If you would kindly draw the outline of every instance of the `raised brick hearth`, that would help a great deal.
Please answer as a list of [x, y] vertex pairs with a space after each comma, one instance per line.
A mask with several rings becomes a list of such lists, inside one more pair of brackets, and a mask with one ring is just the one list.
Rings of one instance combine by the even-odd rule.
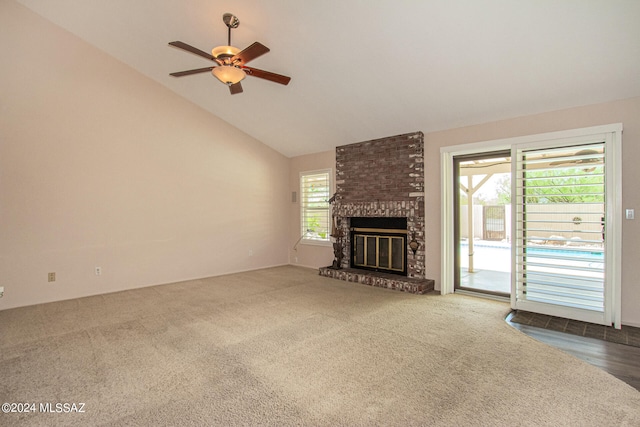
[[319, 274], [323, 276], [367, 285], [417, 294], [423, 294], [434, 290], [434, 281], [431, 279], [421, 279], [405, 277], [392, 274], [376, 272], [371, 272], [358, 269], [347, 268], [338, 270], [327, 267], [322, 267]]
[[[332, 207], [332, 215], [337, 224], [339, 235], [335, 240], [342, 248], [341, 270], [321, 268], [320, 275], [376, 286], [416, 293], [422, 293], [433, 289], [433, 280], [426, 279], [425, 273], [424, 214], [424, 144], [422, 131], [336, 147], [336, 197]], [[418, 251], [407, 250], [407, 276], [401, 276], [355, 269], [350, 264], [350, 223], [352, 217], [402, 217], [407, 219], [407, 244], [414, 238], [419, 244]]]

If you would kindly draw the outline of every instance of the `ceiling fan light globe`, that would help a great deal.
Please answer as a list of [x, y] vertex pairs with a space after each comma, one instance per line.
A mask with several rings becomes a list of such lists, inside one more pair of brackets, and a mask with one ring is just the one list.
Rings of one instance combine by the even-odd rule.
[[213, 48], [211, 53], [214, 58], [227, 58], [235, 56], [235, 55], [241, 51], [237, 48], [232, 46], [218, 46], [214, 48]]
[[230, 85], [235, 84], [241, 81], [246, 77], [246, 73], [241, 69], [234, 66], [226, 65], [213, 68], [212, 73], [216, 78], [226, 85]]

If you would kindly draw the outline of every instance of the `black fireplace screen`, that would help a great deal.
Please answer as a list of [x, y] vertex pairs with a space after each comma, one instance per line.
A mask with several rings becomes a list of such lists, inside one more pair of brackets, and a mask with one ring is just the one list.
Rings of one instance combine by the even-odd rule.
[[351, 267], [403, 275], [407, 275], [407, 237], [406, 218], [360, 218], [351, 218], [351, 231], [350, 235], [351, 247]]

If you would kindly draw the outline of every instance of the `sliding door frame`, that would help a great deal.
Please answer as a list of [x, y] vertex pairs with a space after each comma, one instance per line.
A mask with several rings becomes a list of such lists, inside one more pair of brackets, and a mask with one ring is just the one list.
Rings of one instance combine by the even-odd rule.
[[[621, 170], [622, 160], [621, 150], [622, 142], [622, 123], [569, 130], [502, 139], [445, 147], [441, 147], [441, 219], [442, 223], [441, 234], [442, 247], [441, 260], [441, 294], [454, 293], [455, 263], [455, 240], [454, 236], [455, 222], [454, 218], [456, 190], [457, 186], [454, 180], [454, 157], [494, 151], [513, 150], [519, 146], [537, 143], [563, 143], [572, 139], [581, 139], [588, 136], [602, 135], [605, 140], [605, 158], [608, 171], [606, 181], [606, 235], [610, 237], [605, 242], [608, 255], [606, 277], [610, 301], [607, 323], [613, 324], [617, 328], [621, 328], [621, 270], [622, 176]], [[512, 271], [511, 307], [515, 308], [514, 276]], [[515, 260], [515, 245], [512, 245], [512, 260]]]
[[[455, 190], [453, 197], [454, 208], [454, 287], [456, 292], [462, 291], [463, 292], [480, 293], [488, 296], [492, 295], [498, 298], [509, 298], [506, 294], [500, 292], [460, 286], [461, 278], [460, 272], [461, 264], [461, 259], [459, 246], [461, 233], [460, 225], [461, 209], [459, 191]], [[454, 182], [459, 182], [460, 176], [460, 163], [469, 160], [477, 160], [501, 157], [509, 158], [512, 154], [510, 149], [509, 150], [483, 152], [469, 155], [456, 155], [453, 159], [454, 164], [453, 179]], [[467, 203], [471, 203], [473, 196], [469, 195]], [[470, 236], [468, 240], [472, 240], [474, 236]], [[469, 191], [472, 187], [469, 183]], [[511, 173], [511, 167], [508, 172]], [[470, 217], [467, 221], [471, 221]]]

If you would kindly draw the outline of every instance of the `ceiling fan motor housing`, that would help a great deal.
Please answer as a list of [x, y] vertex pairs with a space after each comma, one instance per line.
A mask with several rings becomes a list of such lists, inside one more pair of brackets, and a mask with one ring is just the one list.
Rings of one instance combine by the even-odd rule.
[[235, 48], [237, 47], [226, 45], [228, 46], [218, 46], [212, 49], [212, 56], [215, 58], [223, 61], [227, 59], [231, 58], [239, 53], [241, 49]]

